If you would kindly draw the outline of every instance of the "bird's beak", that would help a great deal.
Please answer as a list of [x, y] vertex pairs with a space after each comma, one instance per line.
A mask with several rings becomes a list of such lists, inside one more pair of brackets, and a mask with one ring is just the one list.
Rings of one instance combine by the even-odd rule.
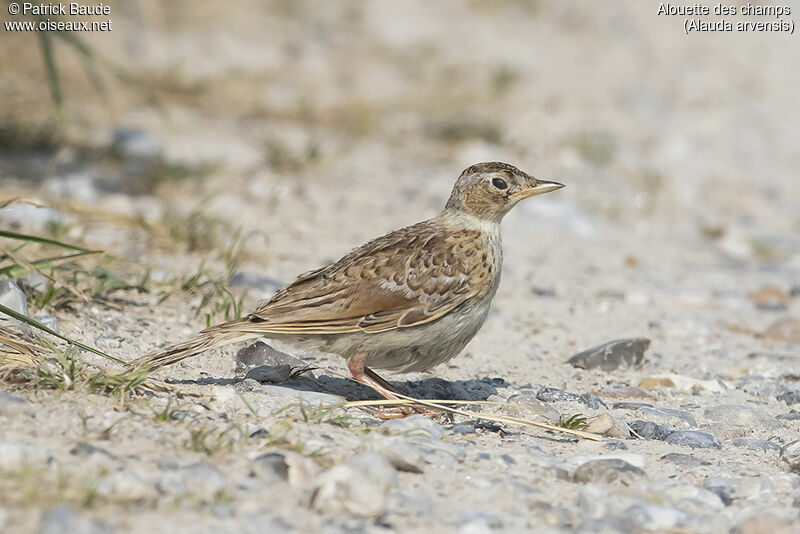
[[524, 189], [511, 195], [511, 198], [522, 199], [558, 190], [565, 186], [559, 182], [538, 180], [536, 184], [532, 187]]

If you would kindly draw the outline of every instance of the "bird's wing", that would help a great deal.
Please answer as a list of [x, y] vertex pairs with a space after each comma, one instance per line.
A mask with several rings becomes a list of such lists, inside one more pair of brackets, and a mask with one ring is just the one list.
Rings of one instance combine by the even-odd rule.
[[448, 232], [438, 223], [427, 221], [417, 225], [394, 232], [358, 248], [337, 262], [324, 268], [301, 275], [296, 281], [259, 305], [258, 309], [236, 328], [241, 331], [266, 334], [332, 334], [354, 332], [374, 333], [420, 325], [436, 320], [472, 298], [485, 292], [485, 279], [478, 280], [477, 272], [485, 266], [486, 257], [476, 248], [478, 235], [475, 231]]

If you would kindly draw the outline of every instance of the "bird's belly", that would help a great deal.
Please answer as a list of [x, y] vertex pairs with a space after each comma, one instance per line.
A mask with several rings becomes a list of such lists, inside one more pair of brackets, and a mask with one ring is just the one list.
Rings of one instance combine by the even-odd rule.
[[406, 372], [425, 371], [443, 363], [458, 355], [478, 331], [484, 322], [489, 310], [491, 297], [476, 303], [468, 302], [435, 321], [411, 328], [402, 328], [375, 334], [366, 334], [364, 351], [369, 353], [366, 364], [370, 367]]

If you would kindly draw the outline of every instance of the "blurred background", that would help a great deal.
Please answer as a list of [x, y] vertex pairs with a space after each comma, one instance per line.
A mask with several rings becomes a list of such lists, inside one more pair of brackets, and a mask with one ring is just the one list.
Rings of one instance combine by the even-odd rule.
[[[779, 32], [683, 33], [683, 16], [657, 16], [658, 2], [626, 1], [601, 2], [504, 0], [376, 2], [247, 1], [219, 2], [134, 0], [112, 3], [109, 17], [81, 17], [77, 20], [113, 20], [111, 32], [2, 32], [0, 57], [0, 183], [3, 197], [36, 198], [50, 208], [14, 205], [0, 211], [1, 224], [79, 241], [172, 275], [194, 267], [200, 258], [220, 267], [232, 242], [246, 238], [236, 271], [261, 297], [299, 272], [334, 259], [365, 240], [438, 213], [460, 171], [477, 161], [505, 160], [540, 178], [563, 181], [567, 189], [520, 206], [506, 221], [507, 266], [523, 279], [579, 295], [618, 290], [636, 282], [629, 269], [641, 269], [645, 292], [700, 286], [698, 271], [714, 277], [745, 272], [795, 276], [800, 263], [799, 107], [797, 102], [799, 51], [797, 36]], [[770, 20], [774, 18], [736, 16], [733, 20]]]

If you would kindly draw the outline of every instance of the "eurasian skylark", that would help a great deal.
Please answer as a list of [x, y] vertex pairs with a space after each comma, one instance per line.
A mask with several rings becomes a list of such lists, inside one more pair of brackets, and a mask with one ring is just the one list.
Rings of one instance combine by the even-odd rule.
[[407, 372], [428, 370], [455, 357], [479, 330], [486, 318], [500, 281], [502, 258], [500, 224], [503, 217], [522, 199], [563, 188], [563, 184], [539, 180], [504, 162], [478, 163], [466, 169], [457, 180], [444, 210], [436, 217], [393, 232], [371, 241], [352, 251], [335, 263], [301, 275], [291, 284], [259, 304], [255, 312], [241, 319], [226, 322], [203, 330], [193, 339], [143, 356], [129, 364], [129, 368], [147, 366], [152, 370], [201, 353], [211, 348], [260, 337], [291, 341], [303, 347], [344, 356], [354, 378], [370, 387], [387, 399], [398, 399], [396, 390], [370, 368], [376, 368]]

